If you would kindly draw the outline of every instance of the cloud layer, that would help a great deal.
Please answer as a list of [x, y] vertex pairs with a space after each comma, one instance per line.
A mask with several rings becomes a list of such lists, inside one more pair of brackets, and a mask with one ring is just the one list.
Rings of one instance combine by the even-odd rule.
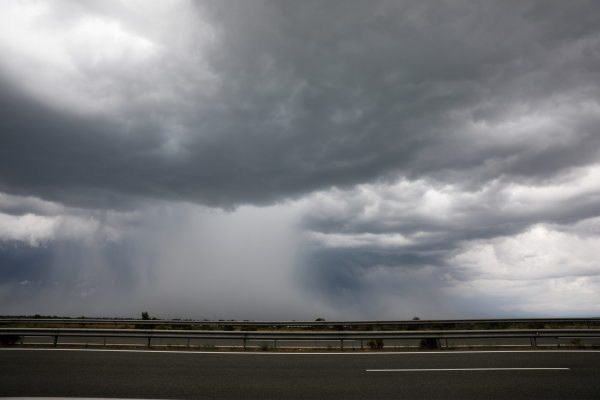
[[[39, 306], [46, 292], [53, 308], [110, 313], [93, 305], [101, 298], [116, 298], [131, 314], [145, 303], [167, 313], [209, 317], [211, 308], [226, 317], [294, 317], [408, 318], [420, 312], [432, 317], [577, 313], [597, 313], [597, 251], [600, 183], [600, 62], [600, 13], [595, 2], [420, 2], [359, 2], [286, 4], [268, 1], [234, 2], [71, 2], [6, 2], [0, 5], [0, 230], [3, 262], [0, 295], [9, 300], [5, 313], [25, 312]], [[80, 307], [69, 305], [74, 295], [92, 299]], [[210, 304], [196, 313], [193, 305], [202, 300]], [[201, 233], [206, 223], [215, 234]]]

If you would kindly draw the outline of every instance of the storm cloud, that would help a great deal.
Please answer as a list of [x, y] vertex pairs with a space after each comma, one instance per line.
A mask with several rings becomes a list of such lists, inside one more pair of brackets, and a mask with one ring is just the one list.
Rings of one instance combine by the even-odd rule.
[[0, 4], [0, 253], [2, 313], [60, 313], [135, 314], [146, 306], [172, 317], [279, 318], [388, 318], [521, 315], [596, 315], [599, 310], [597, 252], [600, 229], [600, 11], [595, 2], [526, 1], [520, 2], [317, 2], [237, 1], [214, 2], [25, 1]]

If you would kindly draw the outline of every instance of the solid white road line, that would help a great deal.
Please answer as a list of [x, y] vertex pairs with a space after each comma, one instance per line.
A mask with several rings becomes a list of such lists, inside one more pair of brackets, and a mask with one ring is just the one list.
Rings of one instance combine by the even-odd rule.
[[570, 368], [460, 368], [456, 369], [381, 369], [365, 370], [368, 372], [417, 372], [440, 371], [502, 371], [525, 370], [570, 370]]

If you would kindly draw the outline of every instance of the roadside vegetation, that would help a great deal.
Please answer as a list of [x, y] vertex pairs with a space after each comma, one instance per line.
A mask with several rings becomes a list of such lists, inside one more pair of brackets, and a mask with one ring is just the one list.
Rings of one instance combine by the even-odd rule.
[[[212, 320], [172, 319], [162, 325], [163, 320], [152, 317], [145, 310], [137, 320], [146, 321], [156, 321], [156, 324], [133, 324], [134, 318], [110, 318], [106, 317], [92, 318], [83, 316], [75, 318], [65, 317], [32, 315], [10, 316], [0, 316], [0, 327], [29, 328], [58, 328], [65, 327], [78, 328], [133, 329], [182, 330], [249, 331], [354, 331], [360, 332], [371, 331], [417, 331], [476, 330], [536, 329], [600, 329], [600, 320], [592, 321], [588, 324], [578, 323], [569, 324], [513, 323], [475, 323], [445, 324], [430, 322], [417, 323], [422, 320], [418, 317], [414, 317], [410, 323], [391, 325], [378, 324], [366, 325], [349, 325], [327, 324], [325, 318], [317, 318], [318, 325], [301, 326], [291, 323], [285, 326], [277, 325], [270, 326], [260, 325], [250, 325], [252, 321], [218, 320]], [[46, 320], [57, 319], [69, 320], [65, 323], [61, 322], [54, 323], [46, 321], [42, 323], [6, 324], [1, 323], [3, 318], [13, 318], [42, 319]], [[86, 321], [90, 319], [100, 319], [109, 320], [115, 324], [97, 324]], [[177, 324], [178, 321], [185, 322], [185, 324]], [[234, 325], [238, 321], [242, 325]], [[227, 322], [227, 324], [218, 324], [221, 322]], [[200, 322], [194, 326], [193, 322]]]

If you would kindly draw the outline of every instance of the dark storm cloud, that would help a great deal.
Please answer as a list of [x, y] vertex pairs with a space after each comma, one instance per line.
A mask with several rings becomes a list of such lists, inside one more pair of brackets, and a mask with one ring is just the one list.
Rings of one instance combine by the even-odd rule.
[[44, 309], [46, 313], [54, 314], [58, 312], [73, 313], [92, 306], [99, 301], [109, 303], [118, 310], [118, 305], [111, 299], [128, 294], [137, 288], [135, 281], [139, 280], [133, 267], [130, 251], [131, 243], [105, 243], [99, 246], [94, 246], [75, 240], [55, 240], [45, 246], [30, 246], [20, 241], [4, 241], [0, 247], [0, 294], [2, 301], [1, 314], [8, 314], [17, 311], [29, 314], [37, 309]]
[[[273, 277], [293, 258], [296, 244], [303, 243], [295, 273], [302, 288], [341, 311], [346, 303], [365, 316], [411, 315], [420, 306], [439, 316], [458, 308], [482, 311], [496, 302], [524, 302], [528, 295], [496, 293], [476, 304], [450, 292], [465, 282], [490, 278], [489, 253], [510, 266], [529, 256], [514, 243], [503, 247], [501, 241], [517, 237], [537, 243], [532, 228], [541, 224], [586, 240], [598, 236], [600, 135], [600, 8], [592, 1], [452, 2], [260, 2], [175, 2], [142, 7], [120, 2], [52, 2], [22, 30], [7, 23], [18, 34], [0, 36], [0, 217], [9, 215], [0, 234], [11, 239], [0, 250], [3, 298], [35, 296], [34, 281], [58, 304], [71, 296], [118, 293], [124, 300], [127, 288], [151, 288], [162, 294], [184, 286], [194, 293], [195, 281], [171, 273], [171, 268], [204, 283], [208, 274], [220, 284], [205, 284], [203, 300], [220, 296], [223, 313], [240, 307], [230, 295], [253, 299], [273, 315], [285, 314], [267, 301], [259, 301], [245, 283], [249, 282], [271, 294], [260, 274]], [[595, 277], [590, 246], [567, 268], [560, 256], [550, 269], [555, 276]], [[296, 219], [308, 242], [267, 229], [269, 221], [296, 226]], [[215, 220], [185, 202], [238, 211]], [[399, 315], [385, 306], [398, 291], [406, 307]], [[134, 299], [151, 301], [167, 313], [171, 304], [139, 291]], [[134, 277], [151, 277], [154, 271], [163, 281], [139, 284]], [[239, 211], [248, 205], [275, 205], [273, 209]], [[297, 310], [304, 306], [300, 294], [287, 305]], [[280, 275], [280, 292], [290, 292], [286, 276]], [[193, 311], [196, 298], [185, 300], [177, 299]], [[565, 292], [572, 282], [551, 282]], [[69, 289], [52, 290], [53, 279]], [[377, 315], [368, 304], [381, 305]]]
[[46, 279], [52, 268], [50, 268], [51, 261], [48, 256], [49, 248], [27, 246], [20, 242], [16, 241], [4, 241], [0, 248], [1, 265], [0, 274], [0, 281], [7, 282], [15, 281], [19, 283], [24, 282], [30, 282], [29, 280], [36, 282], [40, 279]]
[[130, 288], [132, 284], [129, 265], [131, 262], [125, 249], [129, 246], [125, 243], [108, 243], [96, 249], [92, 249], [73, 240], [57, 240], [52, 243], [44, 246], [29, 246], [18, 241], [4, 241], [0, 250], [0, 261], [2, 265], [0, 272], [0, 277], [3, 283], [8, 283], [13, 281], [42, 283], [46, 286], [53, 286], [58, 278], [61, 283], [72, 288], [81, 282], [90, 271], [89, 264], [94, 264], [92, 258], [102, 259], [102, 270], [106, 269], [112, 277], [114, 287]]
[[428, 255], [406, 252], [402, 253], [396, 250], [368, 249], [336, 248], [332, 249], [320, 249], [313, 251], [303, 263], [308, 266], [304, 272], [307, 286], [325, 291], [341, 291], [351, 289], [353, 293], [360, 292], [366, 283], [361, 278], [367, 268], [385, 267], [402, 268], [408, 270], [421, 268], [425, 266], [445, 266], [445, 260], [433, 254]]
[[[442, 180], [457, 180], [475, 187], [491, 179], [549, 179], [575, 166], [591, 163], [598, 154], [597, 117], [576, 114], [564, 116], [565, 124], [574, 124], [567, 143], [543, 131], [539, 138], [517, 134], [500, 143], [495, 135], [483, 133], [463, 136], [469, 122], [493, 127], [506, 119], [556, 111], [550, 103], [595, 101], [597, 94], [599, 13], [594, 3], [426, 3], [315, 3], [240, 2], [195, 4], [216, 33], [213, 41], [203, 49], [176, 47], [179, 35], [161, 37], [161, 44], [172, 45], [141, 78], [105, 67], [79, 66], [91, 81], [106, 80], [124, 97], [128, 86], [145, 85], [159, 94], [151, 103], [129, 98], [120, 115], [84, 116], [44, 105], [20, 91], [20, 82], [4, 83], [2, 92], [1, 187], [4, 192], [99, 208], [119, 206], [126, 196], [186, 200], [225, 208], [245, 203], [264, 204], [334, 186], [344, 187], [401, 174], [413, 178], [429, 175]], [[195, 63], [217, 78], [210, 95], [203, 83], [192, 80]], [[163, 96], [159, 87], [168, 86], [180, 97]], [[81, 13], [111, 14], [91, 6]], [[117, 17], [135, 27], [148, 22]], [[557, 135], [562, 135], [560, 124], [551, 124]], [[172, 142], [176, 149], [173, 157], [166, 150]]]

